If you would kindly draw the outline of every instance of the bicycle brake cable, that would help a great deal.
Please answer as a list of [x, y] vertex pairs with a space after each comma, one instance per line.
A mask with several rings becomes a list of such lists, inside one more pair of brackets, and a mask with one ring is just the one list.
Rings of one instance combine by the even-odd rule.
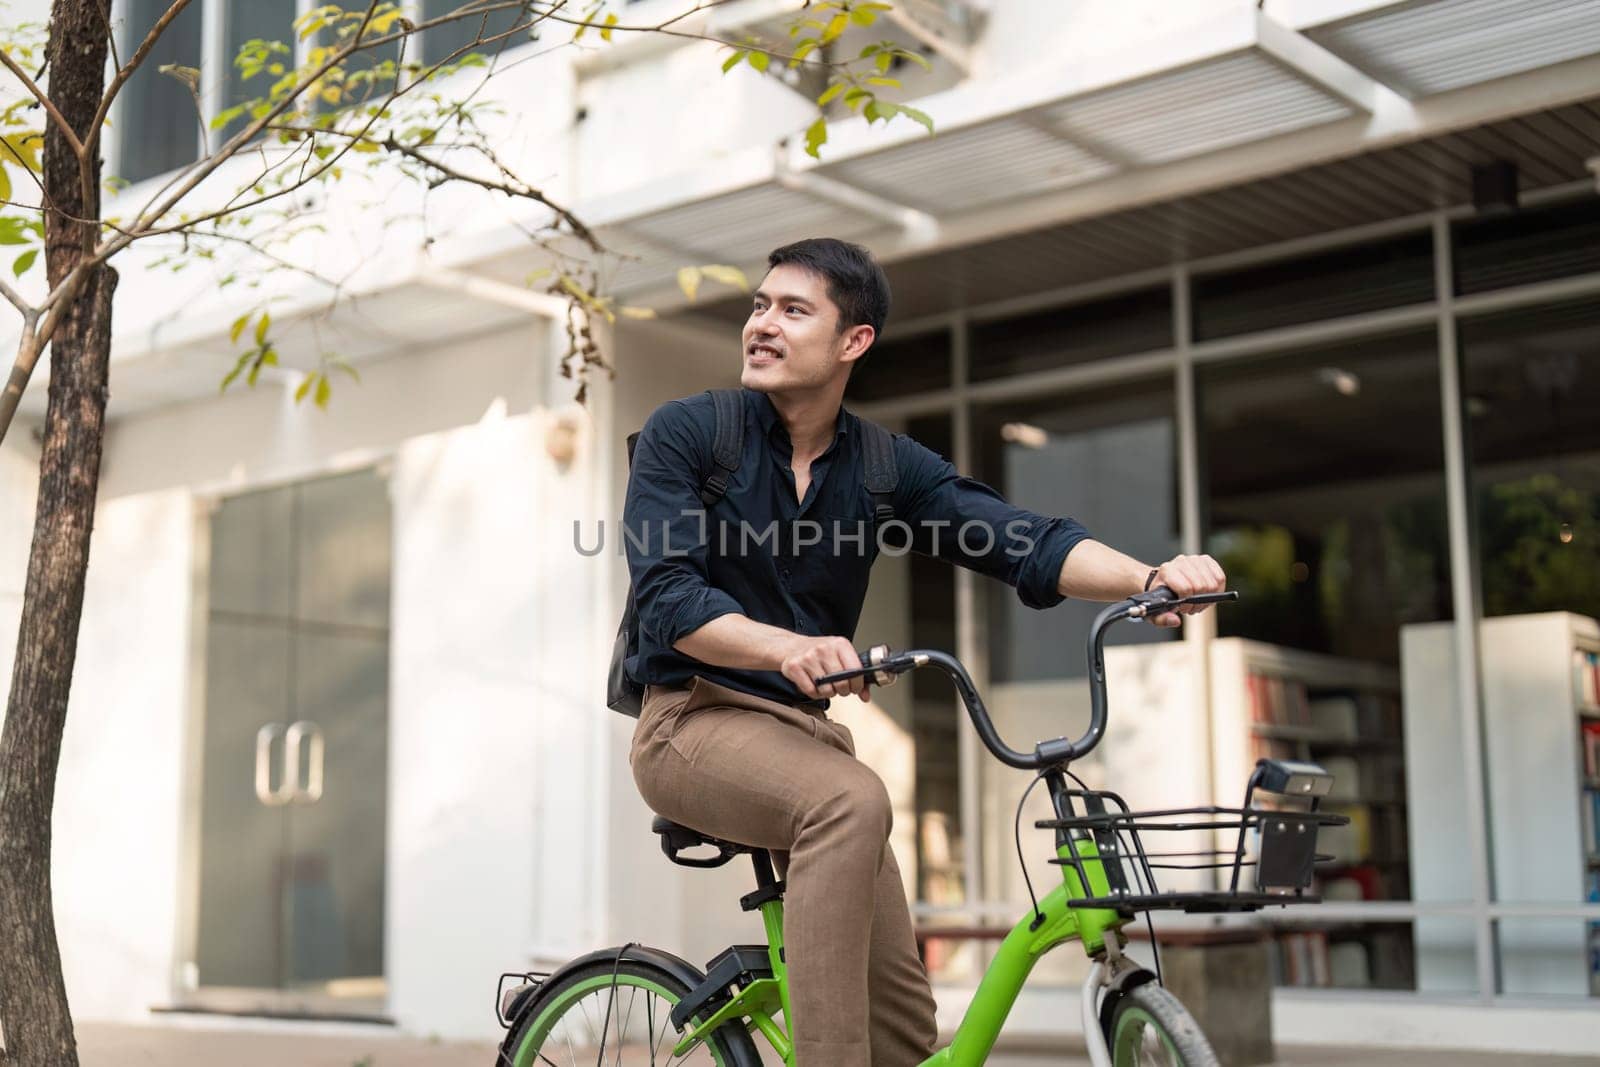
[[[613, 1006], [616, 998], [617, 981], [620, 971], [620, 965], [629, 948], [633, 947], [638, 943], [628, 942], [618, 949], [614, 965], [607, 1007], [600, 1031], [600, 1052], [596, 1067], [603, 1067], [605, 1052], [604, 1048], [605, 1032], [609, 1025]], [[623, 1039], [619, 1030], [619, 1048]]]
[[[1165, 986], [1159, 950], [1155, 937], [1151, 910], [1146, 909], [1145, 916], [1155, 969], [1157, 984]], [[1062, 771], [1077, 784], [1080, 790], [1088, 792], [1088, 788], [1081, 778], [1063, 766]], [[1134, 867], [1134, 874], [1137, 881], [1142, 884], [1145, 880], [1145, 876], [1138, 867]], [[1154, 896], [1157, 890], [1152, 876], [1148, 883], [1148, 890]], [[1122, 844], [1124, 857], [1131, 855], [1125, 840]]]
[[1035, 916], [1032, 928], [1036, 929], [1045, 919], [1039, 909], [1038, 902], [1026, 866], [1020, 838], [1020, 823], [1024, 806], [1027, 798], [1034, 788], [1045, 776], [1045, 771], [1041, 770], [1024, 791], [1017, 807], [1014, 829], [1019, 864], [1030, 899]]

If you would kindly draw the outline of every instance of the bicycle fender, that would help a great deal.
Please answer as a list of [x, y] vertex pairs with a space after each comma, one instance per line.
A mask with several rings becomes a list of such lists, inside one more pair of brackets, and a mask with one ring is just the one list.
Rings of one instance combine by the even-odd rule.
[[506, 1014], [509, 1025], [507, 1042], [515, 1035], [523, 1019], [542, 1003], [549, 990], [556, 988], [560, 981], [570, 972], [597, 964], [614, 965], [621, 953], [622, 958], [648, 963], [661, 969], [680, 981], [689, 989], [693, 989], [705, 980], [704, 972], [682, 958], [663, 950], [635, 944], [597, 950], [569, 961], [513, 1002]]
[[1112, 1020], [1117, 1002], [1123, 994], [1145, 984], [1156, 982], [1157, 978], [1155, 974], [1143, 968], [1135, 968], [1124, 972], [1108, 984], [1099, 1009], [1100, 1028], [1106, 1039], [1110, 1041]]

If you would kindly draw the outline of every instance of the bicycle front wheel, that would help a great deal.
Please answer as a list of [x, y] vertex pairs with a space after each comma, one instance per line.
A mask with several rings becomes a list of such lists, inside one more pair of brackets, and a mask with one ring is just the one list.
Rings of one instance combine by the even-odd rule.
[[[512, 1050], [509, 1067], [591, 1067], [596, 1063], [626, 1067], [645, 1065], [652, 1067], [743, 1067], [760, 1062], [747, 1033], [730, 1022], [680, 1056], [672, 1054], [681, 1037], [670, 1021], [670, 1012], [689, 991], [678, 979], [650, 963], [624, 958], [618, 963], [602, 961], [563, 976], [556, 987], [541, 991], [539, 1002], [519, 1027], [516, 1036], [506, 1047]], [[507, 1061], [503, 1055], [499, 1067], [506, 1067]]]
[[1218, 1060], [1198, 1024], [1178, 999], [1165, 989], [1150, 982], [1119, 996], [1112, 1017], [1109, 1039], [1112, 1062], [1115, 1067], [1216, 1067]]

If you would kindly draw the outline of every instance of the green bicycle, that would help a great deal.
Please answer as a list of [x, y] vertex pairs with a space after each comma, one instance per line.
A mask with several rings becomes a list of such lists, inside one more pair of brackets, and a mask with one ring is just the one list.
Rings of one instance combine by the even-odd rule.
[[[1160, 587], [1109, 606], [1096, 617], [1088, 641], [1092, 709], [1090, 726], [1082, 738], [1043, 740], [1030, 754], [1010, 749], [999, 736], [969, 675], [957, 660], [943, 652], [870, 650], [859, 669], [819, 678], [819, 684], [865, 676], [881, 686], [910, 670], [931, 666], [950, 677], [986, 747], [1006, 765], [1033, 772], [1049, 791], [1055, 817], [1035, 824], [1052, 831], [1063, 882], [1035, 904], [1002, 941], [949, 1045], [936, 1052], [921, 1067], [977, 1067], [985, 1062], [1032, 968], [1045, 953], [1078, 939], [1092, 962], [1081, 995], [1084, 1035], [1095, 1067], [1161, 1064], [1204, 1067], [1218, 1062], [1198, 1024], [1158, 978], [1125, 955], [1123, 928], [1144, 911], [1226, 912], [1319, 900], [1311, 890], [1318, 828], [1348, 820], [1317, 810], [1333, 779], [1316, 764], [1263, 760], [1255, 767], [1240, 808], [1203, 807], [1134, 812], [1113, 792], [1088, 789], [1068, 768], [1098, 745], [1107, 725], [1103, 637], [1112, 622], [1155, 615], [1177, 606], [1236, 600], [1236, 592], [1180, 598]], [[765, 1040], [787, 1067], [794, 1067], [783, 931], [783, 890], [767, 851], [717, 839], [658, 817], [652, 827], [671, 861], [688, 867], [718, 867], [742, 854], [751, 856], [757, 886], [740, 904], [763, 915], [767, 944], [731, 946], [711, 960], [704, 972], [669, 952], [635, 943], [593, 952], [548, 975], [517, 973], [502, 975], [496, 1010], [507, 1033], [496, 1063], [512, 1067], [599, 1064], [714, 1064], [718, 1067], [760, 1067], [754, 1034]], [[1172, 868], [1219, 871], [1210, 889], [1161, 891], [1152, 872]], [[1142, 836], [1161, 832], [1197, 834], [1216, 847], [1174, 852], [1146, 852]], [[1257, 792], [1275, 795], [1270, 808], [1254, 805]], [[1241, 871], [1254, 869], [1253, 885], [1241, 888]], [[687, 855], [686, 850], [707, 845], [712, 855]]]

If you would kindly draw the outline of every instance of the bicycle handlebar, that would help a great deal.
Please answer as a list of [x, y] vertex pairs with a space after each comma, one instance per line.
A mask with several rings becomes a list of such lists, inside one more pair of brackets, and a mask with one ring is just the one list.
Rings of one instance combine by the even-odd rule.
[[1074, 742], [1061, 737], [1037, 743], [1032, 754], [1010, 748], [1000, 737], [970, 675], [959, 661], [947, 653], [934, 650], [914, 650], [891, 654], [884, 645], [859, 654], [865, 666], [815, 678], [815, 684], [822, 685], [868, 676], [875, 684], [886, 684], [902, 673], [925, 666], [937, 667], [952, 680], [982, 741], [998, 760], [1017, 769], [1034, 770], [1064, 764], [1084, 757], [1096, 747], [1104, 735], [1107, 717], [1103, 645], [1105, 631], [1115, 622], [1130, 618], [1144, 618], [1167, 613], [1170, 609], [1191, 604], [1210, 604], [1238, 600], [1238, 593], [1233, 591], [1178, 597], [1163, 586], [1106, 606], [1095, 618], [1087, 640], [1091, 697], [1091, 722], [1085, 734]]

